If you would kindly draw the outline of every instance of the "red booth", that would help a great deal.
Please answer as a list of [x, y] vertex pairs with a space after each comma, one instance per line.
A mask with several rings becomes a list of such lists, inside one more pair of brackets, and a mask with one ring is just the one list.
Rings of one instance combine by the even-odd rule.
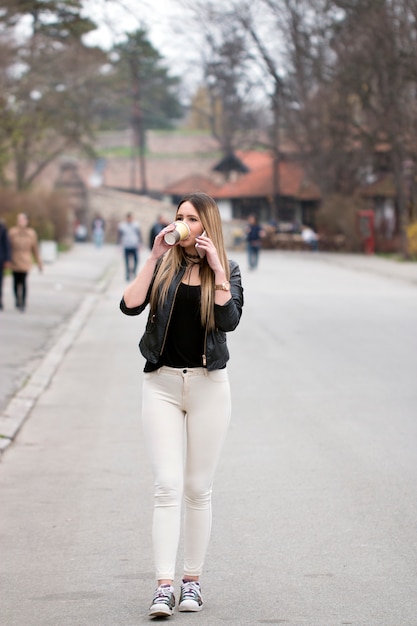
[[364, 250], [366, 254], [373, 254], [375, 250], [375, 239], [374, 216], [374, 212], [371, 210], [361, 210], [357, 212], [357, 228], [358, 234], [364, 246]]

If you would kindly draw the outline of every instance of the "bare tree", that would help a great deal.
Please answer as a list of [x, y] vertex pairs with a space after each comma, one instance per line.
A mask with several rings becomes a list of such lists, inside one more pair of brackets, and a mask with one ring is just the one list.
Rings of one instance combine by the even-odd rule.
[[371, 167], [378, 142], [385, 141], [389, 147], [390, 161], [389, 166], [394, 175], [404, 253], [406, 249], [405, 230], [412, 200], [413, 165], [415, 161], [417, 117], [416, 50], [416, 0], [339, 0], [262, 0], [273, 19], [277, 34], [284, 42], [285, 72], [279, 73], [278, 68], [282, 60], [275, 54], [272, 39], [262, 38], [251, 13], [251, 5], [240, 4], [239, 13], [260, 54], [260, 59], [276, 86], [275, 94], [280, 93], [280, 127], [297, 142], [306, 164], [325, 196], [332, 193], [352, 194], [363, 181], [363, 175]]
[[[269, 146], [274, 154], [273, 171], [273, 191], [271, 199], [271, 219], [279, 221], [279, 211], [278, 200], [280, 193], [279, 169], [281, 142], [280, 130], [282, 121], [282, 106], [284, 87], [284, 81], [279, 70], [279, 64], [280, 58], [276, 53], [274, 46], [268, 45], [259, 29], [254, 16], [260, 9], [256, 4], [245, 2], [235, 8], [237, 19], [249, 36], [255, 47], [259, 59], [264, 71], [270, 80], [267, 85], [271, 84], [269, 92], [267, 90], [265, 95], [269, 98], [272, 115], [272, 122], [271, 143]], [[269, 42], [274, 41], [270, 38]]]
[[[200, 2], [191, 2], [187, 7], [194, 15], [193, 22], [198, 26], [201, 42], [199, 46], [201, 70], [201, 83], [203, 89], [199, 88], [198, 96], [193, 101], [192, 106], [199, 107], [198, 114], [206, 117], [208, 126], [213, 136], [217, 141], [224, 156], [230, 155], [239, 148], [252, 145], [259, 139], [256, 130], [259, 104], [256, 100], [256, 95], [259, 91], [259, 78], [247, 34], [241, 23], [236, 18], [236, 12], [232, 3], [226, 10], [214, 2]], [[207, 98], [202, 97], [202, 93], [206, 94]], [[203, 106], [208, 102], [208, 107]]]
[[407, 256], [407, 239], [406, 232], [413, 200], [410, 182], [414, 177], [413, 171], [416, 158], [417, 101], [416, 6], [414, 1], [403, 0], [368, 2], [337, 2], [345, 14], [335, 49], [338, 55], [338, 80], [349, 87], [351, 97], [355, 96], [358, 105], [359, 119], [355, 119], [356, 127], [360, 129], [362, 138], [367, 137], [372, 149], [383, 140], [389, 147], [390, 161], [388, 165], [394, 176], [400, 224], [400, 233], [403, 253]]
[[9, 26], [17, 23], [22, 16], [31, 16], [31, 33], [22, 41], [16, 42], [7, 61], [0, 66], [2, 93], [2, 105], [0, 110], [1, 146], [3, 162], [12, 160], [14, 167], [14, 182], [19, 190], [30, 185], [48, 164], [70, 147], [90, 149], [91, 144], [96, 81], [106, 57], [101, 50], [84, 47], [81, 36], [93, 27], [92, 23], [78, 14], [81, 7], [79, 0], [71, 0], [71, 2], [43, 2], [35, 1], [22, 3], [0, 2], [1, 20]]
[[10, 75], [10, 70], [3, 80], [5, 87], [4, 105], [0, 111], [0, 124], [3, 134], [3, 147], [14, 163], [16, 187], [20, 190], [30, 185], [49, 163], [71, 147], [89, 149], [91, 144], [93, 115], [95, 96], [94, 86], [99, 68], [103, 61], [103, 54], [95, 50], [87, 49], [75, 43], [60, 50], [39, 50], [27, 60], [20, 55], [21, 63], [25, 62], [17, 77]]

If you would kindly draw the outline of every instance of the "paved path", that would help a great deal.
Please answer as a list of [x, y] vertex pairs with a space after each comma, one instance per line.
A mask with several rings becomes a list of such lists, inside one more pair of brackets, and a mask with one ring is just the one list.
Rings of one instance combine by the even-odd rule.
[[97, 297], [104, 290], [111, 275], [120, 262], [119, 248], [112, 246], [105, 246], [99, 249], [90, 244], [75, 244], [72, 251], [59, 254], [55, 263], [45, 265], [43, 274], [33, 269], [28, 278], [28, 299], [26, 312], [22, 313], [14, 308], [11, 276], [5, 276], [3, 290], [4, 310], [0, 315], [0, 437], [0, 451], [6, 447], [19, 428], [39, 396], [49, 383], [67, 350], [71, 346]]
[[[246, 300], [241, 326], [229, 339], [232, 356], [230, 367], [235, 412], [215, 485], [213, 535], [203, 579], [206, 606], [200, 615], [176, 614], [171, 622], [195, 626], [285, 624], [300, 626], [416, 626], [417, 607], [417, 556], [415, 532], [417, 460], [416, 451], [417, 288], [412, 277], [349, 263], [349, 258], [318, 255], [264, 252], [258, 272], [247, 273], [243, 254], [234, 255], [243, 268]], [[17, 438], [7, 450], [0, 466], [0, 545], [1, 623], [7, 626], [130, 626], [149, 623], [146, 611], [153, 589], [150, 537], [152, 481], [141, 432], [139, 413], [143, 362], [136, 347], [146, 319], [122, 317], [117, 307], [124, 284], [120, 260], [106, 287], [100, 289], [47, 387], [39, 396]], [[67, 325], [80, 313], [75, 310]]]

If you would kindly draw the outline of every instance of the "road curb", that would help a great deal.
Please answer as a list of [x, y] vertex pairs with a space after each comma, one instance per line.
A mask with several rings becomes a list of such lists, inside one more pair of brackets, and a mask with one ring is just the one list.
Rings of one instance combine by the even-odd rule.
[[337, 254], [332, 255], [320, 254], [319, 259], [325, 262], [360, 273], [368, 273], [392, 280], [398, 280], [415, 285], [417, 285], [417, 265], [411, 262], [407, 265], [402, 266], [398, 262], [380, 258], [370, 257], [369, 259], [364, 255], [352, 255], [349, 259]]

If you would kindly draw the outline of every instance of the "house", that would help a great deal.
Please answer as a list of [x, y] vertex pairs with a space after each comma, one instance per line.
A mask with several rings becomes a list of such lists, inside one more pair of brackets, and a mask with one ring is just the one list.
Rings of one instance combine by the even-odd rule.
[[315, 214], [320, 202], [320, 193], [317, 185], [310, 181], [300, 163], [293, 159], [284, 158], [275, 166], [274, 156], [270, 152], [239, 151], [225, 157], [213, 167], [211, 176], [190, 175], [168, 185], [162, 192], [174, 203], [178, 203], [183, 195], [192, 191], [202, 191], [212, 196], [217, 202], [224, 219], [245, 219], [250, 213], [255, 213], [261, 221], [275, 223], [279, 225], [299, 225], [303, 223], [315, 227]]

